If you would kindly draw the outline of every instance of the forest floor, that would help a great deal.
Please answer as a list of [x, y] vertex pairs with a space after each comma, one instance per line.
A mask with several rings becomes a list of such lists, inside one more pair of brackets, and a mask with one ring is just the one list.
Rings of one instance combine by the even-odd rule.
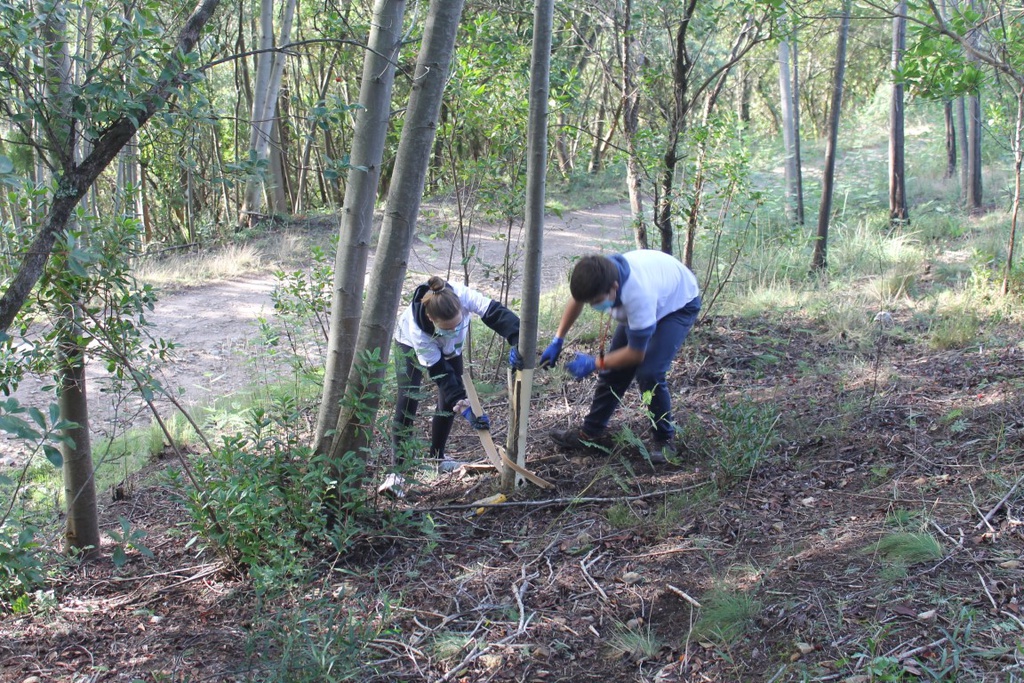
[[[479, 513], [471, 503], [494, 492], [494, 474], [479, 468], [422, 479], [414, 500], [375, 499], [373, 504], [432, 521], [432, 533], [365, 542], [339, 558], [323, 547], [324, 568], [317, 582], [273, 597], [276, 613], [312, 614], [309, 604], [331, 605], [334, 620], [296, 618], [290, 625], [295, 640], [263, 638], [267, 608], [249, 578], [240, 577], [191, 539], [190, 520], [171, 487], [152, 473], [174, 465], [157, 460], [101, 509], [105, 528], [118, 530], [121, 517], [144, 534], [151, 559], [131, 550], [127, 564], [115, 569], [109, 558], [57, 574], [51, 607], [28, 615], [0, 614], [0, 681], [36, 682], [309, 680], [518, 682], [649, 681], [1024, 681], [1024, 568], [1024, 337], [1020, 328], [987, 326], [984, 346], [938, 351], [926, 344], [927, 328], [908, 311], [892, 310], [864, 340], [839, 339], [797, 311], [757, 319], [709, 315], [696, 327], [669, 378], [684, 447], [673, 465], [651, 466], [643, 457], [644, 421], [634, 389], [613, 422], [617, 435], [605, 454], [580, 456], [558, 450], [544, 432], [578, 422], [587, 408], [594, 381], [572, 381], [559, 371], [537, 374], [527, 466], [555, 489], [520, 488], [506, 504]], [[235, 333], [206, 321], [245, 307], [224, 305], [233, 292], [251, 308], [268, 278], [201, 287], [167, 297], [161, 306], [181, 305], [189, 367], [216, 392], [244, 381], [222, 375], [240, 363], [228, 340]], [[475, 435], [457, 428], [451, 440], [452, 454], [469, 460], [480, 453]], [[596, 248], [584, 230], [561, 252], [552, 252], [554, 283], [581, 242]], [[496, 440], [505, 437], [500, 399], [488, 399]], [[204, 349], [194, 342], [200, 332], [227, 346]], [[357, 633], [370, 641], [357, 652], [343, 647]], [[607, 237], [612, 243], [625, 227], [615, 218]]]

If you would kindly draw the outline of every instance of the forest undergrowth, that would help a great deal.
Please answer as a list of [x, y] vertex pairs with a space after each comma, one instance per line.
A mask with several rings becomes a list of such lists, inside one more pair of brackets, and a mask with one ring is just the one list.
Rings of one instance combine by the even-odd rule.
[[[340, 528], [326, 535], [319, 526], [318, 464], [307, 450], [310, 408], [286, 396], [243, 412], [237, 433], [223, 435], [215, 458], [190, 458], [207, 489], [198, 497], [166, 451], [116, 489], [103, 507], [106, 561], [15, 566], [26, 558], [5, 545], [5, 571], [38, 579], [35, 588], [7, 607], [0, 623], [0, 673], [14, 681], [847, 681], [1024, 681], [1020, 601], [1024, 539], [1020, 485], [1024, 471], [1023, 350], [1018, 317], [950, 263], [949, 249], [918, 261], [882, 298], [845, 297], [819, 282], [817, 305], [796, 289], [776, 293], [775, 308], [715, 310], [697, 326], [669, 378], [684, 446], [673, 464], [653, 467], [645, 458], [647, 431], [639, 395], [629, 394], [605, 453], [589, 457], [563, 453], [546, 439], [546, 430], [570, 424], [584, 413], [592, 387], [557, 370], [538, 375], [527, 462], [554, 490], [521, 487], [495, 508], [473, 504], [497, 491], [495, 474], [480, 466], [437, 477], [428, 467], [416, 473], [415, 495], [399, 501], [362, 488]], [[467, 462], [481, 458], [474, 435], [456, 430], [450, 450]], [[504, 396], [498, 390], [485, 396], [496, 439], [504, 438]], [[383, 473], [384, 449], [347, 469]], [[204, 499], [219, 519], [220, 529], [204, 521]], [[378, 427], [379, 442], [386, 443], [386, 409]], [[586, 350], [594, 341], [584, 335], [570, 343]], [[959, 289], [959, 298], [945, 301], [941, 289]]]

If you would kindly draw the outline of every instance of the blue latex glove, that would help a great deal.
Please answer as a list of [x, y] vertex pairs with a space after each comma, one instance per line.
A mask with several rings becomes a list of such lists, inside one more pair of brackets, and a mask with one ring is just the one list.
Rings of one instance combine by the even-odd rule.
[[565, 369], [575, 377], [581, 379], [595, 371], [596, 367], [596, 362], [594, 357], [588, 354], [577, 352], [576, 356], [572, 360], [565, 364]]
[[539, 368], [549, 368], [554, 367], [562, 350], [564, 340], [559, 337], [554, 337], [552, 341], [543, 352], [540, 359]]
[[524, 366], [523, 360], [518, 351], [517, 346], [512, 346], [510, 349], [508, 359], [510, 367], [515, 370], [522, 370]]
[[483, 430], [489, 430], [490, 426], [489, 417], [485, 414], [477, 416], [472, 412], [472, 408], [466, 408], [461, 413], [464, 417], [474, 429]]

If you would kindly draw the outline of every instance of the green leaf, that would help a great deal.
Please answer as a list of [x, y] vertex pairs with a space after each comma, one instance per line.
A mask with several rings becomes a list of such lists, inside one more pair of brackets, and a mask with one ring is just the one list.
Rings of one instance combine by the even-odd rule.
[[48, 461], [56, 468], [63, 468], [63, 457], [59, 449], [49, 444], [43, 444], [43, 451]]
[[9, 415], [0, 415], [0, 431], [4, 431], [22, 439], [35, 441], [40, 439], [41, 435], [28, 424], [25, 420]]
[[44, 416], [38, 408], [34, 407], [29, 407], [28, 414], [37, 425], [44, 430], [46, 429], [46, 421]]

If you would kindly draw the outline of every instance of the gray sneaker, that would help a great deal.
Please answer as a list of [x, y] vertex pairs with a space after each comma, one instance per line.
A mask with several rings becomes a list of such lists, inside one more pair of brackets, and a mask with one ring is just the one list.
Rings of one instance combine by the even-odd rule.
[[463, 463], [446, 457], [438, 461], [438, 474], [444, 474], [452, 472], [460, 468], [463, 464]]

